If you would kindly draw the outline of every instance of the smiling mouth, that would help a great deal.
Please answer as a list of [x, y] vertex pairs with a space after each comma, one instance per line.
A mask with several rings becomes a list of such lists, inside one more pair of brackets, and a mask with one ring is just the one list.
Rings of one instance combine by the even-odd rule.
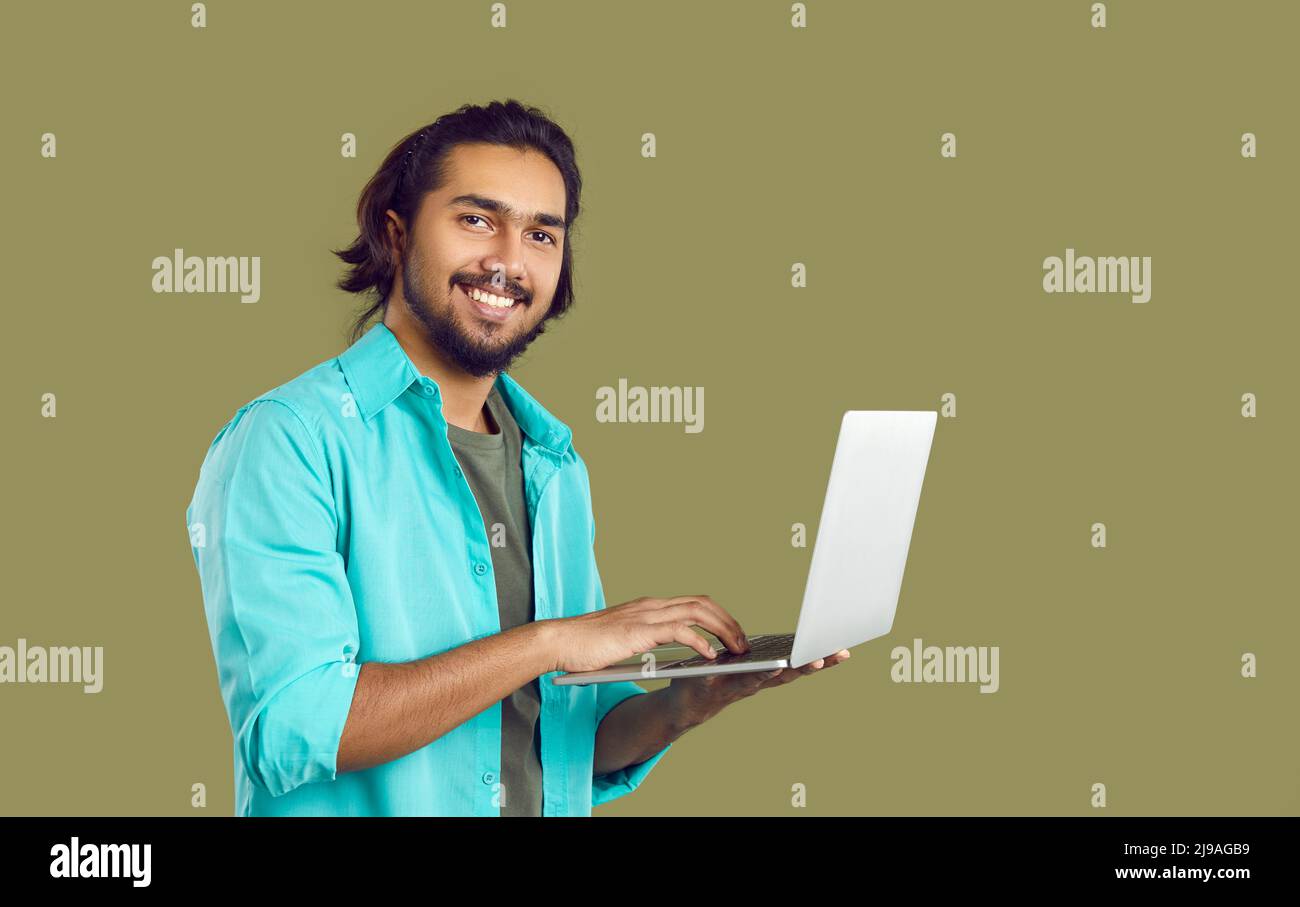
[[474, 309], [483, 319], [494, 322], [503, 322], [511, 318], [514, 311], [527, 304], [521, 300], [506, 296], [497, 296], [489, 291], [463, 284], [457, 284], [458, 289], [465, 295]]
[[516, 297], [510, 294], [498, 292], [464, 284], [458, 284], [459, 288], [470, 298], [488, 305], [498, 306], [504, 310], [510, 308], [516, 303], [523, 302], [522, 297]]

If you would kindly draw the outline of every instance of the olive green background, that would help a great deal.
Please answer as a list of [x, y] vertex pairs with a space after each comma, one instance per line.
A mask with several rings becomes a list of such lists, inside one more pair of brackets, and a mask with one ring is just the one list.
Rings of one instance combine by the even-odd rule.
[[[575, 140], [586, 185], [575, 245], [578, 304], [511, 372], [573, 430], [592, 477], [599, 563], [610, 605], [642, 595], [711, 594], [752, 633], [792, 631], [811, 551], [790, 546], [791, 523], [816, 528], [840, 415], [847, 409], [934, 409], [954, 393], [958, 417], [939, 420], [892, 636], [858, 647], [848, 663], [738, 704], [683, 737], [638, 790], [597, 815], [1296, 814], [1300, 808], [1295, 542], [1297, 498], [1295, 219], [1300, 132], [1295, 115], [1297, 5], [1271, 2], [1110, 2], [1107, 29], [1090, 28], [1089, 2], [809, 2], [807, 30], [791, 29], [789, 2], [513, 2], [506, 30], [489, 28], [490, 3], [208, 3], [208, 28], [191, 29], [189, 3], [9, 3], [0, 62], [7, 98], [0, 152], [6, 261], [4, 598], [0, 645], [104, 645], [104, 691], [89, 696], [73, 685], [0, 685], [0, 814], [231, 814], [231, 746], [183, 517], [208, 443], [241, 404], [341, 351], [355, 301], [332, 287], [342, 268], [329, 251], [353, 239], [356, 196], [393, 142], [459, 104], [512, 97], [543, 107]], [[1152, 299], [1042, 292], [1042, 260], [1070, 247], [1080, 255], [1152, 255]], [[192, 255], [261, 256], [262, 298], [152, 293], [150, 260], [180, 247]], [[891, 683], [889, 649], [917, 637], [932, 645], [999, 645], [1002, 686]], [[595, 422], [595, 388], [628, 383], [705, 386], [705, 428]], [[1259, 677], [1240, 677], [1241, 653], [1257, 653]], [[358, 135], [358, 159], [339, 156], [342, 133]], [[1257, 394], [1259, 418], [1241, 418], [1241, 394]], [[959, 157], [941, 158], [939, 136], [956, 133]], [[792, 263], [808, 265], [808, 288], [790, 287]], [[39, 156], [43, 132], [57, 134], [57, 159]], [[1245, 131], [1258, 135], [1259, 158], [1240, 157]], [[40, 418], [44, 392], [57, 393], [58, 418]], [[1093, 522], [1107, 524], [1108, 548], [1089, 545]], [[189, 805], [194, 782], [208, 785], [206, 810]], [[1107, 784], [1108, 807], [1089, 806], [1093, 783]], [[790, 806], [793, 784], [807, 785], [807, 808]], [[644, 132], [656, 134], [657, 158], [640, 155]]]

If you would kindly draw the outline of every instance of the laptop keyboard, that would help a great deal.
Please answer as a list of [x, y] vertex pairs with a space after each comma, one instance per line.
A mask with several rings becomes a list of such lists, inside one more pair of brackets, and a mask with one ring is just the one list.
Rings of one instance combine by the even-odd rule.
[[794, 634], [780, 634], [778, 635], [757, 635], [748, 637], [750, 648], [746, 653], [732, 653], [724, 647], [719, 649], [717, 657], [712, 659], [698, 654], [683, 660], [668, 663], [661, 666], [663, 668], [693, 667], [714, 664], [723, 664], [770, 660], [788, 657], [792, 651]]

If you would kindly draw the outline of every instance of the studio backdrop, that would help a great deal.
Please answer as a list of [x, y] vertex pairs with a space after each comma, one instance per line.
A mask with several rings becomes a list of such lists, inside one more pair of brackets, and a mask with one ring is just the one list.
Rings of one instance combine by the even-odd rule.
[[[934, 410], [938, 419], [893, 629], [832, 670], [739, 703], [682, 737], [637, 790], [596, 815], [1149, 815], [1292, 814], [1300, 810], [1296, 564], [1297, 473], [1295, 229], [1300, 145], [1295, 3], [1155, 0], [939, 2], [330, 2], [9, 2], [0, 61], [6, 99], [0, 154], [8, 308], [4, 362], [5, 602], [0, 611], [0, 813], [230, 815], [232, 751], [184, 515], [212, 436], [244, 403], [343, 351], [360, 300], [336, 288], [363, 184], [402, 136], [462, 104], [514, 98], [544, 110], [573, 137], [584, 181], [583, 211], [573, 236], [575, 303], [510, 373], [566, 425], [590, 472], [598, 560], [609, 605], [644, 596], [709, 594], [754, 635], [794, 630], [841, 417], [846, 410]], [[230, 281], [190, 283], [163, 275], [191, 260], [227, 259]], [[658, 388], [682, 402], [649, 418], [627, 403]]]

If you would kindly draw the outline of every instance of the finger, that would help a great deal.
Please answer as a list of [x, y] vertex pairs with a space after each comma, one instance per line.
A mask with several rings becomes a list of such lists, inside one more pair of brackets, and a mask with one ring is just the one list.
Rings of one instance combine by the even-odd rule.
[[818, 659], [797, 668], [787, 668], [782, 671], [782, 676], [773, 680], [771, 685], [783, 685], [801, 677], [812, 674], [841, 662], [850, 656], [846, 649], [823, 659]]
[[664, 639], [662, 631], [656, 638], [662, 643], [676, 641], [693, 649], [703, 656], [709, 658], [716, 658], [716, 653], [704, 636], [682, 621], [668, 626], [668, 635]]
[[749, 647], [747, 638], [739, 622], [728, 612], [707, 595], [697, 595], [686, 597], [697, 602], [730, 630], [730, 636], [723, 634], [718, 637], [724, 640], [733, 651], [740, 652], [748, 651]]
[[823, 663], [820, 670], [823, 670], [843, 662], [851, 656], [848, 650], [841, 650], [822, 659]]
[[823, 659], [818, 659], [797, 668], [788, 668], [783, 671], [783, 676], [773, 681], [777, 685], [783, 685], [801, 677], [812, 674], [838, 663], [844, 659], [839, 656], [849, 657], [846, 650], [841, 650], [841, 652]]
[[715, 604], [694, 596], [683, 596], [667, 600], [664, 609], [660, 612], [659, 619], [687, 620], [693, 624], [703, 627], [716, 636], [726, 648], [735, 653], [742, 653], [749, 650], [749, 643], [740, 625], [728, 614]]
[[675, 603], [666, 606], [654, 618], [655, 622], [670, 621], [685, 621], [702, 627], [714, 634], [733, 652], [740, 653], [748, 650], [748, 644], [738, 624], [727, 615], [719, 616], [716, 610], [692, 597], [669, 600]]

